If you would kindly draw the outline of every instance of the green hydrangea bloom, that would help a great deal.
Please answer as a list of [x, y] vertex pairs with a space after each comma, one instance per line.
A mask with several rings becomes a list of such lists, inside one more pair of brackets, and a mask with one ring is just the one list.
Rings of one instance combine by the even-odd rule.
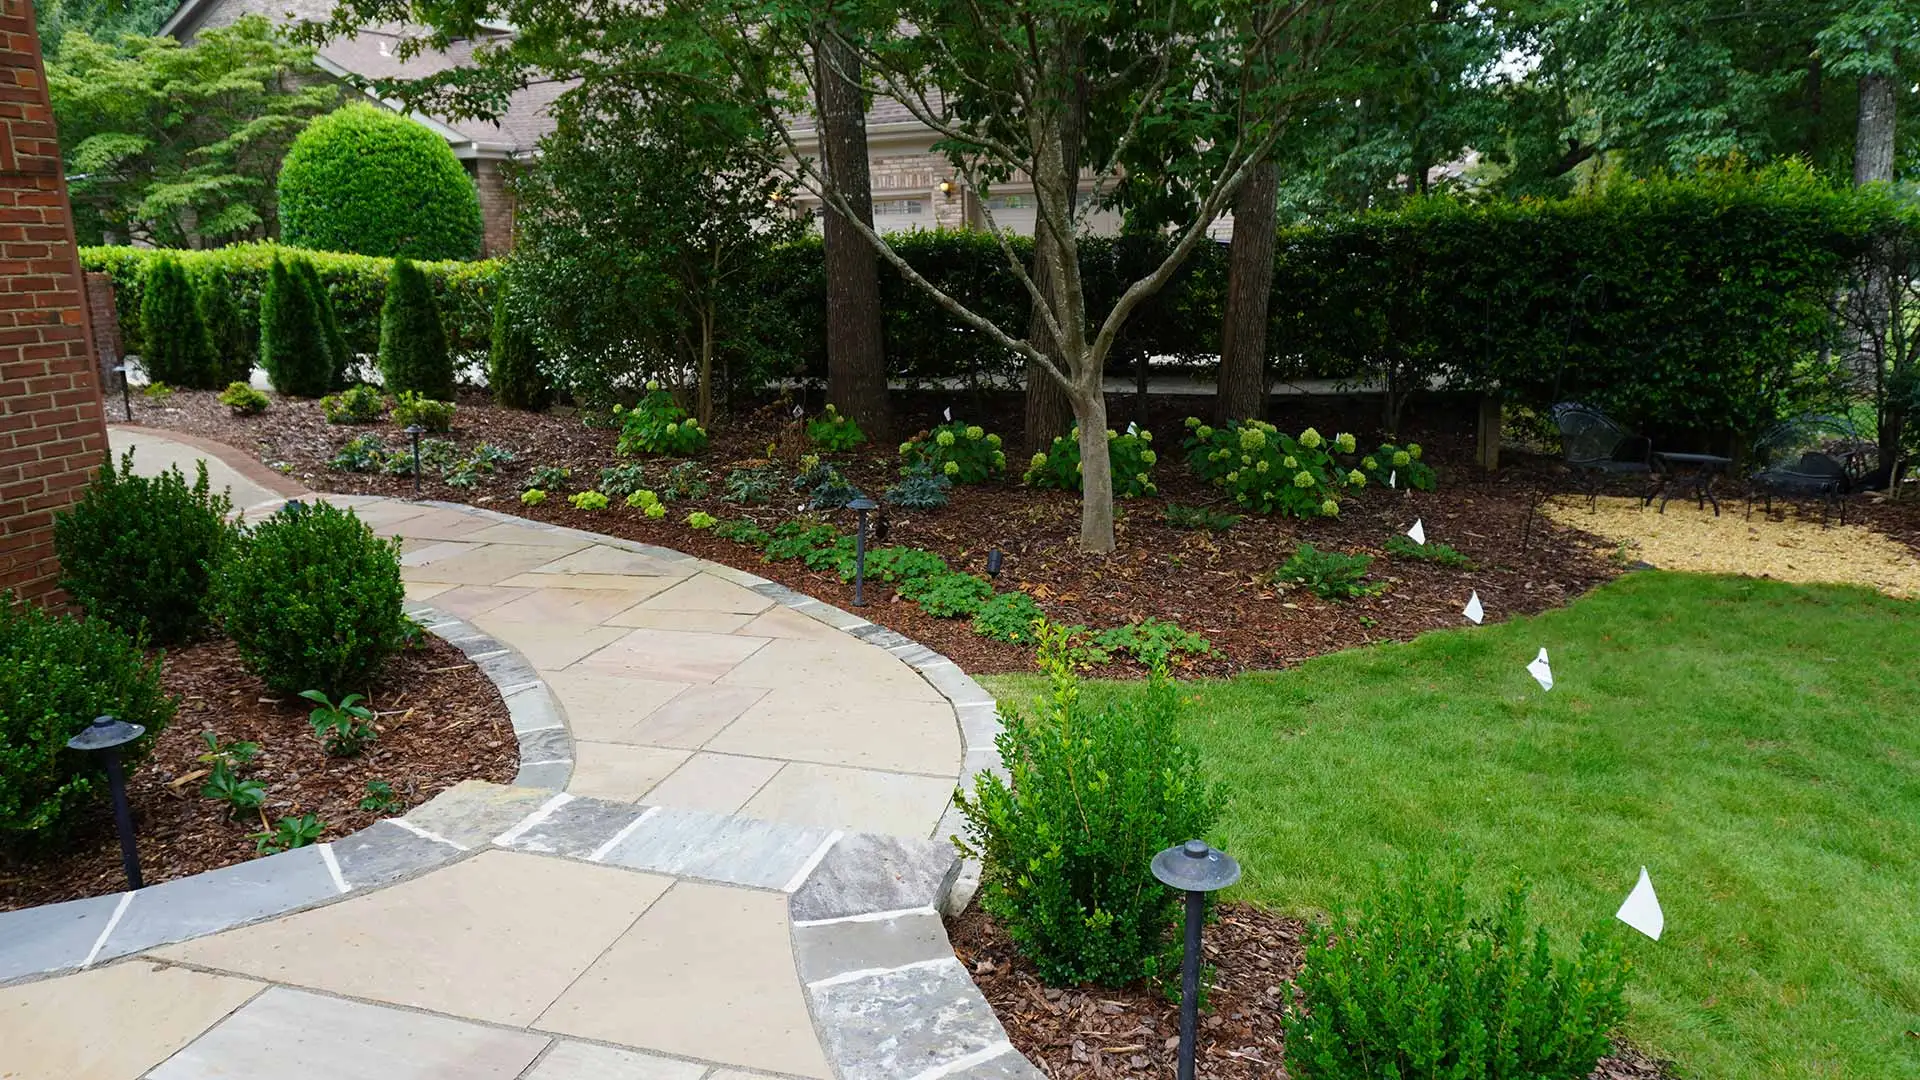
[[1298, 469], [1299, 463], [1295, 456], [1289, 455], [1284, 458], [1283, 464], [1287, 469]]
[[1149, 482], [1147, 474], [1143, 473], [1137, 473], [1135, 477], [1136, 482], [1142, 485], [1147, 485]]
[[661, 384], [656, 380], [649, 380], [646, 384], [647, 391], [652, 392], [658, 392], [661, 388]]
[[1249, 455], [1243, 454], [1240, 458], [1242, 465], [1252, 465], [1252, 459]]
[[997, 434], [990, 434], [986, 436], [986, 441], [989, 447], [998, 450], [1003, 444], [1001, 437]]
[[1111, 441], [1118, 438], [1118, 433], [1116, 430], [1109, 428], [1106, 432], [1106, 436], [1107, 440]]
[[1334, 499], [1325, 499], [1321, 505], [1321, 511], [1323, 515], [1329, 517], [1338, 516], [1339, 512], [1339, 505]]
[[978, 440], [984, 437], [984, 430], [979, 426], [975, 425], [973, 426], [968, 426], [965, 430], [966, 437], [971, 440]]
[[1350, 433], [1341, 433], [1336, 438], [1335, 443], [1341, 453], [1353, 453], [1357, 446], [1357, 439]]
[[947, 461], [943, 467], [943, 471], [946, 475], [951, 476], [957, 475], [960, 471], [960, 466], [958, 462], [954, 461]]
[[1203, 441], [1209, 439], [1213, 434], [1213, 429], [1205, 425], [1200, 425], [1195, 432], [1196, 436]]
[[1225, 478], [1226, 482], [1231, 483], [1237, 482], [1239, 478], [1239, 473], [1236, 471], [1232, 471], [1227, 474]]
[[1422, 451], [1418, 443], [1409, 443], [1406, 450], [1412, 459], [1417, 460], [1421, 457]]
[[1242, 428], [1238, 439], [1243, 450], [1250, 451], [1258, 450], [1264, 447], [1266, 442], [1265, 433], [1256, 428]]
[[1144, 442], [1151, 442], [1153, 438], [1151, 432], [1145, 429], [1140, 429], [1138, 432], [1138, 437]]
[[1392, 462], [1396, 466], [1403, 466], [1408, 465], [1411, 459], [1409, 453], [1405, 451], [1398, 451], [1393, 456]]
[[1261, 459], [1256, 466], [1256, 471], [1261, 474], [1266, 474], [1269, 470], [1269, 462], [1265, 459]]
[[1294, 477], [1294, 485], [1304, 489], [1314, 487], [1314, 478], [1310, 472], [1303, 470]]
[[951, 431], [941, 431], [936, 437], [937, 444], [943, 447], [949, 447], [953, 445], [955, 441], [955, 437]]
[[1365, 482], [1365, 476], [1360, 470], [1353, 470], [1348, 475], [1348, 481], [1350, 485], [1357, 488], [1363, 486]]
[[1377, 460], [1373, 456], [1368, 456], [1362, 460], [1362, 467], [1367, 470], [1377, 470], [1378, 466]]
[[1004, 469], [1006, 464], [1006, 460], [1004, 452], [996, 450], [993, 455], [993, 461], [995, 468]]
[[911, 441], [900, 444], [899, 453], [904, 456], [910, 453], [913, 444]]
[[666, 434], [671, 435], [677, 434], [680, 425], [676, 422], [671, 422], [665, 427]]
[[1045, 465], [1048, 459], [1046, 453], [1042, 452], [1034, 454], [1030, 462], [1031, 467], [1040, 467]]
[[1204, 426], [1199, 418], [1194, 416], [1189, 416], [1185, 421], [1185, 426], [1191, 429], [1195, 429], [1204, 430]]
[[1144, 463], [1150, 466], [1157, 462], [1157, 454], [1150, 449], [1141, 451], [1141, 458]]
[[1310, 427], [1301, 433], [1299, 440], [1300, 444], [1309, 449], [1318, 448], [1325, 441], [1315, 428]]

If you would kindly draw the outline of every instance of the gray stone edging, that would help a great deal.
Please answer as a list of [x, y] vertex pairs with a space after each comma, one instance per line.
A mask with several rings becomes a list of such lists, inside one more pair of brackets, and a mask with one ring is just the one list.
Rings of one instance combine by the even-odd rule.
[[[340, 840], [296, 849], [125, 892], [0, 913], [0, 986], [85, 968], [160, 945], [218, 932], [330, 902], [356, 891], [387, 885], [419, 874], [462, 856], [467, 850], [414, 825], [405, 816], [381, 820]], [[572, 771], [572, 741], [556, 699], [528, 662], [517, 652], [466, 623], [419, 603], [406, 606], [425, 628], [458, 647], [503, 692], [519, 741], [520, 770], [515, 782], [545, 794], [564, 787]], [[438, 797], [415, 809], [416, 813], [440, 801]]]

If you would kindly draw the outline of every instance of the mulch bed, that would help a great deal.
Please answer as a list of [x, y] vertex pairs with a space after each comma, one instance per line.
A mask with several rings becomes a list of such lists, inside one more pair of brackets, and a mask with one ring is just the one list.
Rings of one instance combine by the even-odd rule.
[[[1064, 989], [1046, 987], [995, 922], [976, 907], [946, 923], [954, 949], [1007, 1030], [1011, 1043], [1053, 1080], [1098, 1080], [1173, 1077], [1177, 1069], [1179, 1006], [1156, 989], [1143, 986], [1120, 990], [1095, 987]], [[1196, 1075], [1203, 1080], [1274, 1080], [1285, 1077], [1282, 1012], [1305, 952], [1306, 925], [1248, 904], [1222, 904], [1203, 938], [1206, 961], [1214, 970], [1197, 1036]], [[1663, 1064], [1624, 1047], [1600, 1062], [1590, 1080], [1664, 1080], [1670, 1075]]]
[[[157, 740], [153, 753], [128, 779], [144, 883], [151, 885], [258, 857], [251, 835], [281, 817], [312, 813], [327, 824], [323, 840], [335, 840], [375, 823], [384, 814], [359, 808], [368, 780], [385, 780], [406, 809], [465, 779], [510, 782], [518, 768], [518, 748], [505, 703], [491, 681], [451, 645], [429, 635], [422, 647], [405, 651], [390, 661], [366, 703], [378, 713], [379, 739], [356, 758], [328, 757], [306, 722], [312, 703], [271, 692], [243, 667], [232, 643], [216, 640], [175, 649], [165, 656], [163, 684], [181, 702], [175, 718]], [[0, 862], [0, 911], [117, 892], [126, 888], [110, 805], [102, 805], [82, 826], [75, 843], [58, 855], [33, 861]], [[262, 813], [231, 820], [224, 804], [200, 795], [207, 730], [224, 742], [251, 741], [262, 750], [239, 775], [259, 781], [269, 789]]]

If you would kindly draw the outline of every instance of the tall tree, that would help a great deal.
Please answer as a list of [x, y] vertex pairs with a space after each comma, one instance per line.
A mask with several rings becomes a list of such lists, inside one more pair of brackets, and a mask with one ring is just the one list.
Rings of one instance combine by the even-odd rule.
[[873, 220], [865, 100], [860, 57], [827, 15], [812, 36], [818, 143], [825, 171], [838, 191], [845, 192], [849, 217], [830, 212], [822, 221], [828, 304], [827, 319], [828, 400], [875, 437], [885, 441], [891, 431], [877, 258], [860, 233], [860, 227], [873, 231]]
[[276, 229], [275, 178], [288, 145], [312, 117], [332, 107], [339, 93], [333, 85], [300, 78], [312, 70], [312, 49], [285, 44], [263, 17], [247, 16], [230, 26], [206, 31], [185, 48], [172, 39], [130, 36], [111, 43], [71, 30], [47, 66], [48, 88], [60, 132], [80, 242], [140, 242], [169, 247], [195, 247], [274, 235]]

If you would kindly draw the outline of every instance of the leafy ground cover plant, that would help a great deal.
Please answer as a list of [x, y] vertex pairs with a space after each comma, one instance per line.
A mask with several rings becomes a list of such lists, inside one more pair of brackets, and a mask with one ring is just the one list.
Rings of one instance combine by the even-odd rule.
[[360, 809], [385, 815], [394, 813], [404, 808], [404, 802], [395, 792], [390, 783], [384, 780], [375, 779], [367, 781], [364, 787], [366, 794], [358, 804]]
[[331, 424], [362, 424], [377, 422], [387, 410], [386, 400], [380, 390], [370, 385], [360, 384], [334, 395], [329, 395], [321, 399], [320, 406], [326, 421]]
[[900, 594], [916, 603], [928, 614], [938, 618], [961, 618], [975, 616], [993, 593], [991, 583], [977, 575], [953, 572], [947, 572], [906, 579], [900, 583]]
[[1015, 591], [996, 594], [984, 602], [973, 618], [972, 627], [976, 633], [993, 640], [1022, 645], [1033, 645], [1038, 642], [1037, 627], [1044, 619], [1044, 613], [1033, 599], [1024, 592]]
[[[340, 471], [363, 473], [382, 471], [387, 461], [389, 452], [383, 440], [376, 435], [370, 433], [353, 437], [341, 448], [328, 463], [330, 468]], [[408, 456], [406, 464], [410, 473], [412, 459]]]
[[412, 391], [401, 391], [394, 400], [392, 407], [393, 422], [402, 427], [420, 426], [430, 432], [443, 433], [450, 431], [456, 410], [454, 402], [434, 400]]
[[818, 450], [829, 452], [846, 452], [867, 441], [867, 436], [855, 421], [838, 413], [836, 406], [830, 403], [825, 406], [824, 414], [807, 422], [805, 430], [809, 443]]
[[207, 751], [197, 756], [198, 762], [211, 766], [222, 762], [235, 769], [245, 766], [261, 752], [259, 744], [247, 741], [223, 742], [215, 731], [202, 732], [202, 739]]
[[642, 399], [630, 410], [616, 404], [614, 412], [620, 419], [621, 431], [615, 451], [622, 457], [650, 454], [689, 457], [704, 451], [708, 442], [707, 433], [674, 400], [657, 382], [650, 382]]
[[1625, 961], [1603, 935], [1589, 931], [1575, 957], [1555, 956], [1544, 927], [1530, 924], [1525, 886], [1511, 888], [1496, 912], [1474, 918], [1460, 876], [1435, 876], [1417, 859], [1400, 881], [1382, 886], [1358, 907], [1316, 927], [1291, 995], [1285, 1043], [1289, 1073], [1305, 1080], [1364, 1080], [1392, 1076], [1437, 1076], [1500, 1080], [1583, 1080], [1609, 1048], [1609, 1034], [1624, 1015]]
[[[944, 558], [933, 552], [911, 547], [889, 545], [871, 548], [866, 552], [865, 573], [867, 579], [889, 583], [918, 579], [950, 573], [950, 569]], [[849, 550], [836, 566], [842, 581], [852, 582], [855, 572], [853, 553]]]
[[860, 495], [859, 490], [834, 466], [810, 455], [802, 460], [802, 469], [792, 482], [792, 490], [807, 495], [806, 510], [817, 512], [840, 509]]
[[[1124, 435], [1112, 429], [1107, 430], [1108, 449], [1112, 471], [1113, 493], [1115, 497], [1131, 497], [1156, 494], [1158, 489], [1150, 477], [1157, 460], [1157, 453], [1151, 446], [1152, 436], [1150, 430], [1130, 428]], [[1029, 486], [1074, 491], [1081, 488], [1081, 466], [1077, 427], [1067, 435], [1054, 439], [1048, 451], [1034, 455], [1023, 478]]]
[[141, 392], [144, 398], [157, 404], [163, 404], [174, 396], [176, 392], [176, 388], [166, 382], [155, 380], [143, 388]]
[[1301, 543], [1286, 562], [1272, 573], [1274, 582], [1303, 586], [1320, 598], [1330, 600], [1347, 600], [1375, 594], [1383, 590], [1384, 584], [1369, 583], [1366, 579], [1372, 560], [1371, 556], [1320, 550], [1310, 543]]
[[703, 511], [694, 511], [687, 515], [686, 522], [689, 527], [698, 530], [704, 530], [713, 528], [718, 520], [712, 515]]
[[277, 820], [272, 830], [252, 834], [248, 837], [256, 841], [256, 853], [264, 856], [314, 844], [324, 835], [326, 825], [312, 813], [295, 816], [283, 816]]
[[61, 587], [92, 616], [161, 644], [189, 640], [204, 631], [209, 617], [208, 598], [213, 572], [235, 542], [235, 527], [227, 520], [233, 504], [226, 493], [212, 491], [205, 461], [199, 462], [192, 485], [174, 466], [154, 477], [142, 477], [133, 471], [133, 451], [127, 451], [116, 468], [110, 454], [78, 503], [54, 518], [54, 539], [62, 570]]
[[549, 498], [549, 493], [545, 490], [538, 488], [530, 488], [522, 493], [519, 500], [526, 506], [536, 506], [542, 504]]
[[646, 487], [643, 467], [639, 462], [612, 465], [601, 469], [597, 489], [613, 498], [625, 499]]
[[201, 796], [227, 804], [230, 817], [263, 806], [266, 796], [266, 788], [259, 781], [240, 777], [236, 768], [223, 760], [215, 763], [201, 789]]
[[657, 491], [663, 501], [673, 501], [681, 499], [696, 499], [705, 497], [710, 489], [703, 466], [698, 461], [685, 461], [675, 465], [668, 471], [665, 481]]
[[317, 690], [303, 691], [299, 696], [318, 705], [309, 714], [309, 724], [329, 755], [341, 757], [356, 756], [378, 737], [374, 712], [361, 704], [363, 697], [357, 693], [348, 694], [336, 704], [325, 694]]
[[[526, 487], [545, 490], [564, 489], [571, 479], [572, 473], [570, 467], [550, 465], [540, 465], [530, 470]], [[607, 491], [604, 482], [600, 490]], [[606, 492], [610, 495], [618, 494], [611, 491]]]
[[1164, 511], [1167, 524], [1177, 528], [1223, 532], [1228, 531], [1241, 520], [1241, 516], [1207, 507], [1196, 507], [1169, 503]]
[[1041, 625], [1037, 657], [1050, 691], [1031, 711], [1003, 702], [1000, 714], [1005, 730], [995, 738], [1012, 783], [988, 771], [977, 776], [973, 791], [956, 796], [965, 820], [963, 849], [982, 860], [981, 906], [1003, 924], [1015, 943], [1049, 984], [1125, 985], [1172, 971], [1178, 959], [1171, 937], [1179, 896], [1153, 880], [1148, 862], [1155, 851], [1205, 834], [1221, 813], [1223, 795], [1202, 777], [1198, 754], [1179, 737], [1180, 698], [1162, 671], [1156, 671], [1144, 696], [1134, 702], [1094, 705], [1083, 698], [1074, 667], [1069, 629]]
[[781, 492], [783, 480], [780, 469], [772, 464], [730, 470], [725, 479], [721, 498], [725, 501], [743, 505], [766, 504]]
[[1149, 667], [1164, 665], [1183, 655], [1203, 655], [1211, 651], [1211, 645], [1204, 636], [1184, 630], [1177, 623], [1149, 617], [1141, 621], [1107, 629], [1093, 636], [1093, 644], [1108, 652], [1123, 652]]
[[607, 495], [597, 491], [582, 491], [568, 497], [568, 503], [576, 509], [588, 511], [604, 510], [611, 504]]
[[1449, 545], [1435, 541], [1419, 544], [1403, 534], [1395, 534], [1388, 539], [1384, 546], [1386, 552], [1391, 556], [1434, 562], [1450, 568], [1464, 569], [1473, 567], [1472, 561]]
[[266, 394], [253, 388], [246, 382], [236, 381], [229, 384], [218, 396], [216, 400], [221, 404], [227, 406], [236, 416], [256, 415], [264, 412], [270, 407], [270, 400]]
[[840, 531], [830, 524], [804, 519], [797, 519], [781, 523], [772, 530], [764, 549], [766, 561], [773, 562], [799, 558], [814, 550], [828, 548], [841, 538]]
[[751, 520], [743, 519], [718, 522], [713, 530], [716, 537], [745, 545], [757, 549], [764, 549], [771, 539], [771, 535]]
[[949, 477], [935, 471], [931, 463], [919, 460], [902, 469], [902, 478], [900, 482], [887, 488], [884, 494], [887, 502], [896, 507], [913, 510], [939, 509], [948, 505], [953, 482]]
[[1006, 460], [1001, 436], [984, 432], [983, 427], [956, 422], [945, 423], [902, 444], [898, 450], [904, 464], [903, 476], [916, 467], [922, 467], [959, 485], [980, 483], [1006, 471]]

